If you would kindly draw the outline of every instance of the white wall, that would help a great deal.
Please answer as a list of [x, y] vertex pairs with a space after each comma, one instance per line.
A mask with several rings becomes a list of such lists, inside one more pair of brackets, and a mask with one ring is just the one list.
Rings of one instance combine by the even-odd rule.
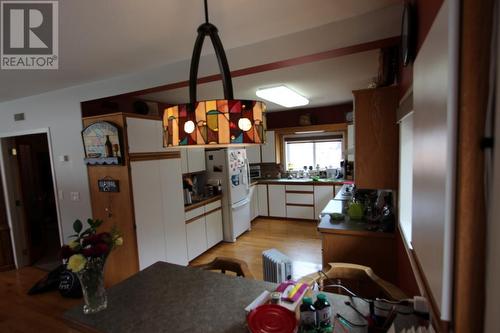
[[[4, 136], [22, 131], [44, 128], [50, 128], [56, 180], [58, 190], [64, 192], [64, 198], [59, 204], [62, 221], [64, 239], [70, 234], [72, 222], [76, 219], [89, 217], [91, 213], [87, 174], [83, 160], [84, 154], [80, 132], [82, 128], [80, 102], [148, 88], [188, 79], [189, 60], [132, 74], [122, 76], [7, 102], [0, 103], [0, 134]], [[237, 69], [273, 61], [285, 59], [326, 50], [398, 35], [400, 26], [399, 22], [402, 6], [397, 5], [372, 13], [348, 20], [337, 22], [321, 27], [227, 51], [231, 69]], [[209, 56], [200, 61], [200, 76], [218, 72], [215, 57]], [[13, 113], [25, 113], [26, 120], [21, 122], [13, 122]], [[69, 200], [69, 192], [80, 192], [80, 201], [74, 202]], [[59, 162], [60, 155], [69, 155], [69, 162]], [[223, 31], [220, 37], [224, 40]], [[64, 57], [64, 49], [60, 55]], [[35, 70], [32, 75], [38, 75]]]

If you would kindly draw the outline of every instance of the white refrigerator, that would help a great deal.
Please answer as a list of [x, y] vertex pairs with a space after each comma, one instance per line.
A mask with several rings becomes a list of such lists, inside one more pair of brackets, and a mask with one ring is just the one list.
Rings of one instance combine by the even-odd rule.
[[249, 166], [245, 149], [227, 149], [206, 151], [206, 161], [207, 177], [210, 183], [216, 180], [221, 182], [222, 192], [223, 234], [225, 242], [235, 242], [237, 237], [251, 228], [250, 190], [249, 181]]

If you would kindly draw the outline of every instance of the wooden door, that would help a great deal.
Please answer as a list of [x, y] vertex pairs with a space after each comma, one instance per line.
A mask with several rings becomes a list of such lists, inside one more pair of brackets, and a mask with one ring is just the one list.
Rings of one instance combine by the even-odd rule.
[[12, 244], [10, 234], [10, 229], [8, 223], [3, 189], [2, 181], [0, 177], [0, 271], [10, 270], [14, 268], [14, 264], [12, 248]]
[[24, 212], [25, 220], [27, 247], [29, 263], [32, 264], [39, 260], [50, 249], [60, 246], [58, 230], [57, 215], [49, 150], [47, 138], [47, 134], [32, 134], [34, 135], [19, 136], [14, 139], [17, 154], [16, 157], [19, 173], [19, 181], [21, 189], [22, 197], [20, 204]]

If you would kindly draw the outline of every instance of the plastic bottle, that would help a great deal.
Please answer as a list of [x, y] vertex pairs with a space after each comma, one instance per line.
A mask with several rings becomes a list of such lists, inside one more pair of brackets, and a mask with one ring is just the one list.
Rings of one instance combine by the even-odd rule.
[[332, 330], [331, 317], [332, 319], [332, 308], [330, 304], [327, 299], [326, 295], [321, 293], [317, 295], [316, 303], [315, 301], [314, 306], [316, 310], [316, 319], [318, 327], [320, 332], [331, 332]]
[[315, 308], [310, 297], [304, 297], [301, 304], [300, 309], [300, 333], [312, 333], [316, 332], [316, 313]]

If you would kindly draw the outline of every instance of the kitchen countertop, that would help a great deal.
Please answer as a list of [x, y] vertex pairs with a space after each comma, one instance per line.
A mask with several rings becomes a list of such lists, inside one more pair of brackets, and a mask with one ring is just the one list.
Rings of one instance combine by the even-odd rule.
[[[253, 280], [162, 262], [158, 262], [108, 290], [108, 306], [106, 310], [90, 315], [83, 314], [82, 305], [77, 306], [64, 313], [65, 320], [71, 325], [84, 331], [99, 332], [146, 332], [150, 333], [161, 332], [188, 332], [192, 333], [203, 332], [215, 332], [219, 333], [230, 332], [247, 332], [245, 307], [265, 290], [272, 291], [277, 285], [269, 282]], [[352, 322], [364, 322], [363, 318], [344, 303], [349, 300], [363, 314], [368, 314], [368, 304], [360, 299], [352, 299], [342, 295], [325, 293], [335, 313], [340, 313]], [[397, 315], [396, 320], [397, 331], [416, 323], [417, 319], [414, 315]], [[367, 331], [365, 327], [353, 327], [348, 330], [354, 333]]]
[[340, 179], [321, 179], [317, 181], [313, 181], [313, 180], [309, 178], [301, 179], [290, 179], [284, 178], [272, 179], [262, 178], [255, 181], [259, 184], [273, 184], [308, 185], [342, 185], [346, 183], [353, 183], [353, 181], [344, 180]]
[[317, 227], [318, 231], [325, 233], [347, 234], [354, 235], [366, 235], [374, 237], [393, 238], [395, 237], [394, 232], [387, 232], [376, 229], [367, 229], [372, 225], [367, 221], [363, 219], [359, 220], [350, 220], [348, 216], [344, 216], [344, 220], [338, 221], [332, 221], [330, 214], [335, 213], [342, 213], [342, 209], [343, 201], [332, 199], [326, 206], [321, 213], [320, 221]]
[[222, 195], [220, 193], [219, 195], [215, 195], [207, 198], [195, 203], [187, 205], [184, 206], [185, 212], [189, 211], [194, 209], [205, 205], [212, 202], [222, 199]]

